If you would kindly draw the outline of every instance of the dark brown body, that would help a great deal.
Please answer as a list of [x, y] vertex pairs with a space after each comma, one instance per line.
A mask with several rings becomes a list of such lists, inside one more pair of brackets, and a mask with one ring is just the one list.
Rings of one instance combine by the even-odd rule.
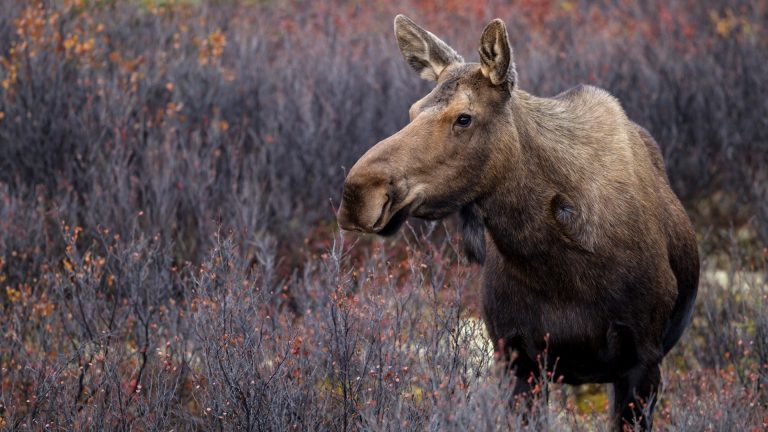
[[369, 150], [352, 168], [346, 180], [338, 219], [343, 228], [386, 235], [394, 233], [408, 216], [435, 220], [460, 211], [466, 252], [471, 259], [484, 264], [483, 311], [489, 334], [518, 378], [515, 394], [529, 394], [531, 378], [540, 376], [539, 365], [543, 364], [565, 383], [613, 383], [616, 429], [633, 423], [650, 430], [660, 377], [659, 364], [689, 324], [698, 285], [699, 263], [694, 232], [682, 206], [670, 188], [659, 148], [649, 133], [628, 119], [617, 100], [601, 89], [582, 85], [553, 98], [538, 98], [518, 89], [515, 69], [504, 23], [496, 19], [486, 28], [481, 39], [480, 64], [466, 63], [449, 46], [401, 15], [395, 21], [396, 35], [405, 59], [423, 78], [438, 81], [434, 90], [411, 107], [409, 125]]
[[[699, 267], [694, 233], [685, 212], [668, 185], [658, 147], [645, 130], [624, 119], [615, 119], [607, 124], [581, 117], [567, 106], [580, 101], [602, 91], [581, 86], [554, 98], [565, 107], [557, 113], [583, 125], [586, 133], [569, 139], [584, 140], [583, 146], [595, 148], [589, 159], [540, 153], [564, 137], [549, 137], [546, 130], [520, 131], [522, 146], [528, 147], [517, 164], [516, 170], [492, 193], [475, 201], [487, 233], [483, 301], [484, 316], [492, 339], [517, 352], [517, 364], [523, 365], [522, 375], [535, 371], [536, 359], [547, 348], [549, 365], [557, 364], [556, 372], [566, 383], [613, 382], [639, 367], [656, 368], [667, 351], [676, 343], [689, 320], [695, 298]], [[565, 202], [575, 216], [591, 212], [586, 206], [601, 207], [603, 221], [583, 221], [595, 227], [564, 227], [556, 215]], [[626, 138], [620, 145], [627, 148], [625, 163], [617, 164], [609, 144], [604, 141], [603, 130], [623, 125]], [[593, 191], [558, 167], [591, 177], [589, 184], [600, 183], [601, 190]], [[525, 113], [524, 109], [536, 109], [527, 100], [524, 108], [518, 107], [517, 118], [536, 114]], [[554, 118], [545, 121], [562, 124], [567, 120]], [[573, 166], [580, 160], [591, 166]], [[598, 98], [613, 99], [605, 93]]]

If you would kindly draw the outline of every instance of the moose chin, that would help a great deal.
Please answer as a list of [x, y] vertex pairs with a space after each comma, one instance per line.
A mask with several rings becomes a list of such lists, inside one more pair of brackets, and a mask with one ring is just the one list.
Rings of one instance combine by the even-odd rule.
[[487, 329], [502, 359], [517, 376], [514, 395], [531, 398], [532, 377], [541, 376], [540, 364], [555, 365], [557, 378], [568, 384], [611, 383], [613, 388], [613, 421], [617, 431], [628, 425], [651, 430], [662, 359], [678, 341], [691, 320], [699, 279], [699, 261], [694, 232], [682, 205], [670, 187], [659, 146], [645, 129], [629, 120], [618, 100], [602, 89], [581, 85], [550, 98], [536, 97], [520, 89], [505, 23], [497, 19], [489, 23], [480, 37], [480, 63], [467, 63], [449, 45], [400, 14], [394, 24], [398, 46], [407, 64], [424, 79], [436, 82], [434, 89], [410, 107], [410, 122], [401, 130], [373, 146], [348, 172], [337, 217], [342, 229], [384, 235], [394, 234], [408, 217], [439, 219], [459, 212], [465, 250], [470, 260], [483, 264], [482, 310]]

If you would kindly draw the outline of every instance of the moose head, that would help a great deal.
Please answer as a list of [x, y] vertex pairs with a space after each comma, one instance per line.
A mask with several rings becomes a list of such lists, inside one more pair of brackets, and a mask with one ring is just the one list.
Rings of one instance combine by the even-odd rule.
[[403, 15], [398, 15], [394, 22], [395, 33], [400, 50], [407, 63], [424, 79], [436, 82], [435, 89], [412, 105], [409, 111], [410, 122], [400, 131], [378, 143], [365, 153], [350, 170], [345, 180], [341, 205], [338, 211], [338, 222], [342, 229], [389, 235], [396, 232], [409, 216], [431, 220], [440, 219], [463, 208], [491, 190], [517, 152], [518, 142], [508, 102], [514, 93], [517, 77], [505, 24], [499, 19], [491, 21], [483, 31], [480, 42], [480, 63], [465, 63], [460, 55], [444, 42]]

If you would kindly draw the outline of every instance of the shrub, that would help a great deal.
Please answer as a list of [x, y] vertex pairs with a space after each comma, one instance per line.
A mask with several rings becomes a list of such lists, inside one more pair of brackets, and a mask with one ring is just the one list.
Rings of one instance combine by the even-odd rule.
[[262, 430], [509, 429], [549, 430], [601, 428], [607, 420], [603, 387], [571, 390], [554, 383], [544, 387], [526, 424], [520, 408], [509, 409], [510, 377], [495, 364], [478, 317], [478, 271], [458, 256], [453, 225], [415, 223], [395, 240], [358, 239], [336, 232], [333, 213], [345, 171], [368, 147], [405, 124], [408, 105], [429, 89], [402, 63], [390, 32], [392, 16], [405, 11], [471, 58], [482, 26], [495, 15], [508, 22], [523, 88], [542, 95], [553, 95], [581, 81], [605, 87], [619, 98], [632, 118], [650, 130], [663, 147], [672, 181], [700, 230], [706, 259], [695, 321], [666, 363], [656, 425], [669, 430], [756, 430], [767, 426], [768, 324], [766, 317], [767, 138], [765, 1], [713, 1], [705, 9], [690, 1], [602, 2], [406, 2], [384, 6], [341, 1], [331, 5], [300, 2], [90, 2], [69, 0], [60, 2], [8, 2], [0, 19], [0, 427], [12, 429], [109, 430], [228, 429]]

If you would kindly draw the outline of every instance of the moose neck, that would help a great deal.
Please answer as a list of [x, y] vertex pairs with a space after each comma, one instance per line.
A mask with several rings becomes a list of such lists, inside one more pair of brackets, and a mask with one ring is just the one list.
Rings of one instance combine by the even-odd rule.
[[551, 233], [545, 215], [553, 196], [561, 187], [556, 183], [568, 183], [569, 174], [563, 168], [569, 166], [562, 161], [568, 154], [561, 154], [562, 128], [567, 126], [572, 120], [556, 101], [536, 97], [517, 89], [509, 102], [513, 125], [510, 131], [493, 144], [505, 147], [497, 154], [505, 160], [498, 161], [504, 168], [490, 192], [477, 201], [478, 213], [482, 215], [482, 220], [496, 247], [505, 258], [515, 260], [526, 259], [536, 255], [545, 255], [552, 245]]

